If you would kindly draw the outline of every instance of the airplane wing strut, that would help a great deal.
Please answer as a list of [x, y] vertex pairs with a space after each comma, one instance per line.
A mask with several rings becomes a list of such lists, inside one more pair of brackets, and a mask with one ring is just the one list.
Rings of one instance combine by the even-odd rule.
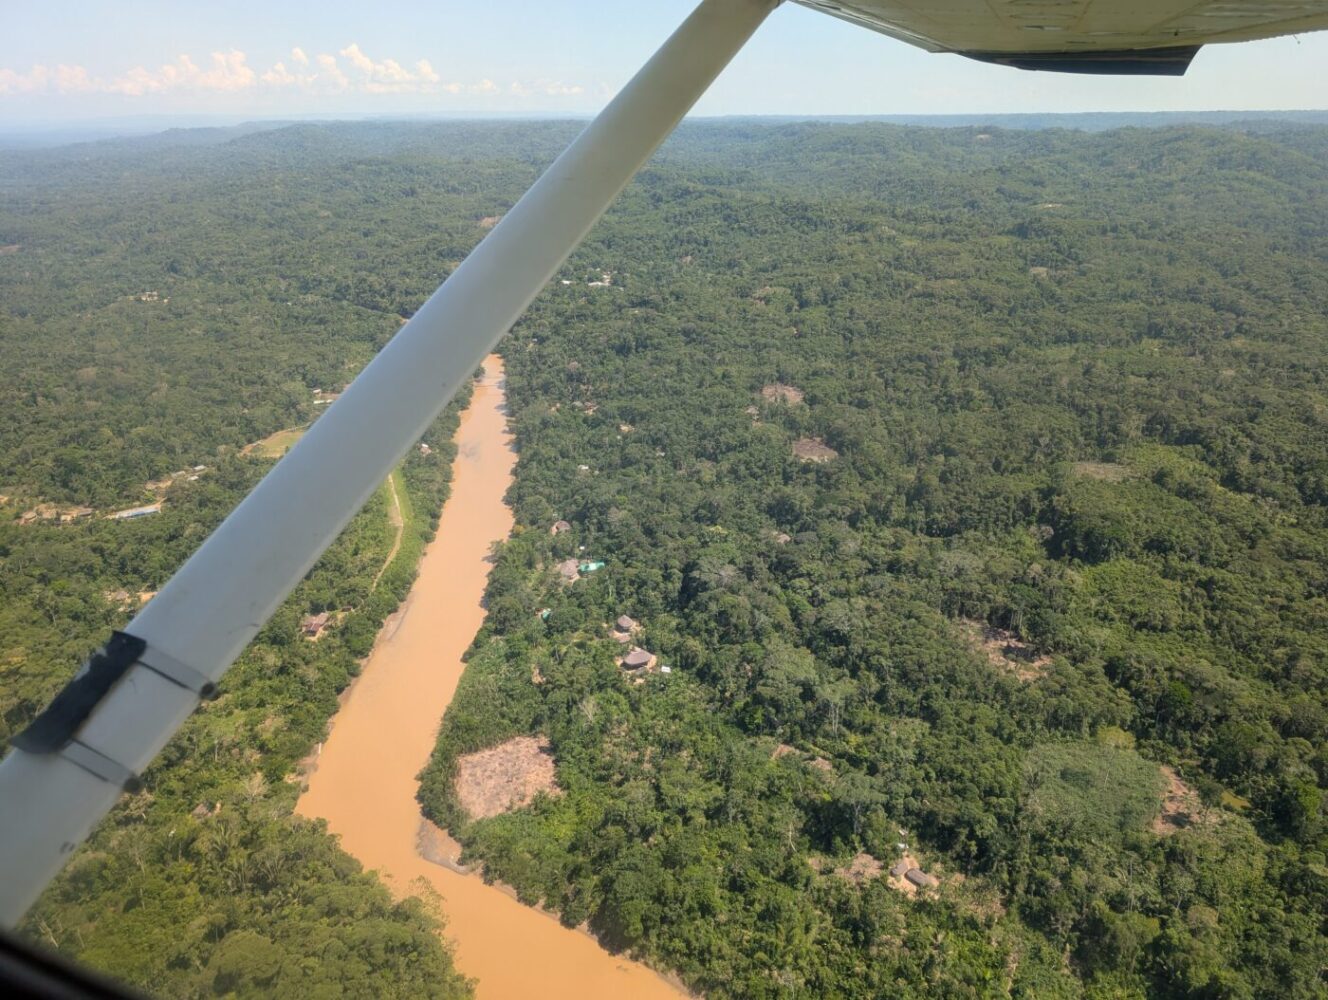
[[116, 650], [103, 651], [37, 721], [0, 765], [0, 923], [13, 926], [73, 852], [194, 710], [207, 685], [215, 683], [534, 298], [619, 193], [775, 7], [780, 0], [703, 0], [676, 32], [544, 174], [323, 415], [123, 631], [140, 651], [93, 704], [83, 704]]

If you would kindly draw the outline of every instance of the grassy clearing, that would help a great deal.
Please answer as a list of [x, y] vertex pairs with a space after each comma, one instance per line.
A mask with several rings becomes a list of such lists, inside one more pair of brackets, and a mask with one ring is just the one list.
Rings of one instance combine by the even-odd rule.
[[1025, 767], [1027, 806], [1044, 826], [1064, 829], [1074, 837], [1105, 839], [1126, 831], [1143, 829], [1158, 813], [1164, 785], [1158, 767], [1127, 748], [1083, 742], [1044, 744], [1029, 753]]
[[307, 428], [301, 427], [280, 430], [259, 441], [251, 443], [241, 450], [241, 454], [254, 455], [265, 458], [281, 458], [303, 435]]

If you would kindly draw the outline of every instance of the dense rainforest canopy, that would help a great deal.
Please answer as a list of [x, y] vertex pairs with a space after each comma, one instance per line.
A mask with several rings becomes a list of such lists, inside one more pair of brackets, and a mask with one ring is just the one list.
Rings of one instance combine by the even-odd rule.
[[[1081, 132], [744, 122], [688, 124], [664, 148], [503, 344], [518, 462], [515, 536], [498, 552], [482, 631], [420, 790], [425, 812], [452, 829], [492, 876], [711, 996], [1317, 997], [1326, 989], [1328, 685], [1328, 127], [1274, 125]], [[271, 461], [246, 446], [310, 421], [575, 133], [576, 124], [300, 125], [258, 132], [203, 132], [0, 156], [0, 347], [7, 372], [0, 429], [0, 737], [23, 726], [91, 648], [183, 559]], [[318, 739], [382, 619], [403, 595], [446, 488], [452, 409], [402, 466], [408, 543], [377, 581], [391, 543], [386, 491], [375, 498], [149, 773], [148, 792], [126, 799], [36, 907], [27, 931], [162, 994], [455, 995], [462, 992], [425, 905], [395, 903], [315, 826], [290, 816], [298, 763]], [[471, 820], [455, 796], [456, 758], [522, 734], [548, 738], [563, 793], [490, 819]], [[635, 640], [671, 670], [623, 671], [608, 625], [625, 613], [641, 624]], [[903, 856], [940, 882], [915, 894], [887, 872]], [[162, 497], [162, 513], [122, 523], [99, 515]], [[606, 564], [568, 585], [555, 568], [569, 557]], [[328, 610], [333, 623], [315, 644], [301, 637], [304, 616]]]

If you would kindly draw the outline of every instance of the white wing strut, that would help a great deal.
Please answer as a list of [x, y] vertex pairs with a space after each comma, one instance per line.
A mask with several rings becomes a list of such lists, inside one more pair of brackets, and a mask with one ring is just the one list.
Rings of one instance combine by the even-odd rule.
[[125, 629], [147, 646], [128, 645], [133, 665], [54, 752], [12, 751], [0, 766], [0, 925], [13, 926], [60, 867], [197, 706], [200, 691], [215, 683], [326, 548], [521, 314], [623, 188], [780, 0], [704, 0], [666, 43], [546, 172], [339, 398]]

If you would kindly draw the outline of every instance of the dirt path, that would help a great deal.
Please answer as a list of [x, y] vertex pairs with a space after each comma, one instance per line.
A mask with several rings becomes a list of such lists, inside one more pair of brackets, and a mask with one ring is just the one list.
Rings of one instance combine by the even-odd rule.
[[388, 521], [395, 531], [395, 538], [387, 556], [372, 582], [370, 590], [375, 590], [383, 575], [391, 564], [399, 551], [403, 536], [404, 524], [399, 495], [396, 483], [396, 471], [389, 475], [387, 480], [391, 501], [388, 511]]
[[503, 502], [516, 458], [506, 428], [501, 359], [485, 359], [486, 376], [461, 420], [451, 497], [444, 508], [436, 539], [426, 548], [415, 585], [397, 621], [386, 624], [368, 661], [337, 715], [296, 812], [325, 819], [348, 852], [379, 874], [398, 897], [418, 890], [411, 884], [422, 878], [440, 894], [459, 971], [478, 980], [479, 1000], [587, 1000], [630, 997], [636, 1000], [679, 1000], [683, 995], [646, 967], [606, 953], [588, 936], [562, 927], [554, 918], [523, 905], [475, 876], [463, 875], [427, 861], [416, 852], [421, 818], [416, 798], [416, 776], [431, 752], [438, 725], [463, 669], [461, 658], [483, 620], [481, 600], [489, 568], [489, 546], [509, 533], [513, 516]]

